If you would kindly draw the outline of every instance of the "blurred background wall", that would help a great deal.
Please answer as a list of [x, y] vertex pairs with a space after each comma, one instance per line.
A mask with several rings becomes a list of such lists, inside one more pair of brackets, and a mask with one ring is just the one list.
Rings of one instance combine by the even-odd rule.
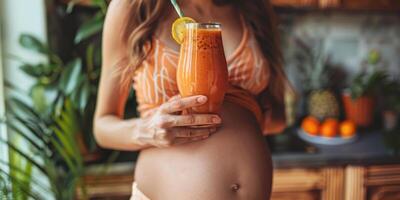
[[19, 45], [18, 40], [19, 36], [23, 33], [29, 33], [36, 36], [41, 40], [45, 41], [47, 37], [47, 30], [45, 6], [44, 0], [2, 0], [0, 3], [1, 7], [3, 38], [3, 53], [4, 75], [5, 81], [16, 85], [19, 89], [27, 90], [32, 83], [29, 77], [22, 73], [19, 69], [20, 61], [19, 63], [18, 58], [23, 58], [24, 61], [29, 62], [38, 62], [46, 58], [37, 57], [38, 55], [24, 49]]
[[[348, 84], [353, 75], [361, 70], [363, 61], [370, 50], [376, 50], [380, 52], [382, 61], [381, 67], [389, 71], [392, 77], [400, 75], [400, 58], [399, 54], [400, 50], [400, 16], [395, 13], [386, 14], [378, 13], [373, 14], [369, 13], [361, 13], [339, 12], [319, 11], [321, 12], [290, 13], [279, 13], [282, 20], [282, 34], [287, 46], [283, 49], [286, 59], [292, 56], [288, 48], [296, 48], [287, 43], [295, 38], [307, 38], [320, 39], [324, 45], [323, 51], [330, 55], [330, 63], [343, 70], [346, 76], [337, 81], [346, 81], [342, 84]], [[290, 77], [294, 79], [295, 85], [301, 89], [301, 84], [297, 78], [295, 70], [296, 66], [288, 59], [286, 65]]]

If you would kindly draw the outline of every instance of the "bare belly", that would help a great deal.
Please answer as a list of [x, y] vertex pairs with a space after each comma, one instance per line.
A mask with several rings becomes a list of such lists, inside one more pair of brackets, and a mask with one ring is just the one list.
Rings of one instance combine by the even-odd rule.
[[138, 188], [147, 196], [153, 200], [205, 200], [230, 200], [234, 199], [259, 200], [268, 200], [271, 187], [272, 175], [272, 170], [270, 154], [254, 117], [249, 111], [234, 104], [230, 103], [224, 103], [221, 115], [223, 120], [223, 125], [217, 132], [207, 139], [203, 141], [167, 148], [153, 148], [142, 151], [137, 162], [135, 173], [135, 179], [138, 184]]

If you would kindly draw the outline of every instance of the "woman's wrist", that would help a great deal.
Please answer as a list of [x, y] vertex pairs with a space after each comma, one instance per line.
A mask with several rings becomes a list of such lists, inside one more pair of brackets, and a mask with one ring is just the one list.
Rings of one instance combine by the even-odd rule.
[[152, 147], [154, 145], [151, 145], [151, 141], [153, 137], [149, 130], [149, 127], [147, 127], [147, 119], [145, 118], [138, 118], [136, 122], [136, 124], [132, 130], [132, 135], [131, 139], [132, 141], [131, 143], [136, 146], [138, 146], [138, 145], [144, 148]]

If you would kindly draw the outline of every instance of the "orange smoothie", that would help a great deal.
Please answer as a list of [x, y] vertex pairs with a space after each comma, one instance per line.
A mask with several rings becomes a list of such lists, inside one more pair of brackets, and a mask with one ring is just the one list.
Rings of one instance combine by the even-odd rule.
[[199, 107], [192, 108], [188, 113], [218, 113], [223, 102], [226, 91], [228, 87], [228, 75], [226, 59], [224, 53], [220, 24], [214, 23], [191, 23], [186, 25], [185, 36], [180, 51], [180, 56], [177, 71], [177, 84], [181, 96], [184, 97], [195, 95], [204, 95], [208, 97], [207, 103]]

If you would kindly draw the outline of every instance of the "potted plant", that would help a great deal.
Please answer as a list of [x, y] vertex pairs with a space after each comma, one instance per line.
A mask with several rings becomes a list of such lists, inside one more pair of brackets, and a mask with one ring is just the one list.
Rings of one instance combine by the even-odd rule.
[[385, 71], [378, 68], [378, 64], [380, 64], [380, 55], [378, 51], [372, 50], [368, 55], [365, 66], [356, 76], [352, 79], [350, 87], [343, 92], [342, 97], [346, 118], [351, 120], [355, 122], [358, 126], [364, 127], [368, 127], [372, 124], [373, 120], [375, 104], [376, 100], [376, 95], [378, 88], [382, 86], [387, 79], [387, 75]]
[[[36, 63], [27, 63], [22, 59], [15, 57], [22, 62], [20, 69], [35, 80], [34, 84], [29, 90], [29, 94], [22, 94], [15, 97], [10, 97], [8, 104], [9, 115], [4, 123], [9, 127], [9, 136], [18, 140], [3, 141], [0, 137], [0, 143], [8, 144], [10, 162], [0, 159], [0, 165], [7, 166], [9, 171], [3, 171], [0, 166], [0, 198], [4, 196], [13, 199], [44, 199], [49, 195], [59, 200], [76, 198], [76, 188], [80, 188], [81, 198], [86, 199], [86, 193], [85, 184], [82, 177], [85, 171], [85, 162], [100, 158], [97, 152], [91, 132], [91, 124], [94, 108], [94, 101], [96, 97], [98, 80], [100, 72], [99, 64], [101, 52], [96, 50], [101, 43], [97, 40], [90, 40], [98, 36], [102, 29], [107, 4], [107, 0], [59, 0], [70, 3], [68, 9], [72, 11], [74, 3], [90, 3], [97, 11], [94, 16], [84, 22], [79, 28], [75, 36], [74, 45], [84, 48], [83, 54], [75, 51], [69, 56], [63, 57], [55, 53], [54, 49], [31, 35], [26, 34], [20, 35], [19, 42], [21, 46], [48, 58], [46, 62]], [[32, 170], [37, 174], [43, 175], [48, 183], [46, 184], [32, 176]], [[39, 192], [34, 188], [40, 188], [45, 194]]]
[[59, 56], [52, 51], [48, 45], [42, 42], [32, 35], [22, 34], [19, 39], [20, 45], [26, 49], [31, 50], [42, 56], [48, 57], [48, 61], [33, 64], [25, 62], [21, 59], [19, 59], [22, 63], [20, 69], [35, 81], [29, 92], [29, 97], [32, 101], [33, 109], [40, 114], [41, 118], [52, 119], [59, 116], [66, 100], [69, 99], [80, 123], [75, 135], [75, 139], [85, 161], [90, 161], [99, 159], [101, 155], [97, 152], [90, 150], [95, 150], [93, 137], [91, 133], [91, 128], [86, 122], [92, 120], [93, 110], [93, 104], [89, 103], [95, 100], [97, 92], [97, 84], [99, 76], [99, 68], [94, 68], [90, 62], [93, 58], [93, 54], [88, 53], [86, 59], [88, 62], [85, 69], [81, 58], [77, 58], [73, 59], [68, 62], [64, 62]]
[[303, 91], [304, 95], [307, 96], [307, 110], [308, 114], [321, 120], [328, 118], [339, 118], [339, 104], [335, 95], [330, 86], [331, 82], [332, 70], [328, 63], [329, 57], [324, 51], [323, 41], [317, 41], [305, 40], [304, 38], [295, 40], [297, 52], [295, 54], [295, 60], [297, 64], [302, 81]]

